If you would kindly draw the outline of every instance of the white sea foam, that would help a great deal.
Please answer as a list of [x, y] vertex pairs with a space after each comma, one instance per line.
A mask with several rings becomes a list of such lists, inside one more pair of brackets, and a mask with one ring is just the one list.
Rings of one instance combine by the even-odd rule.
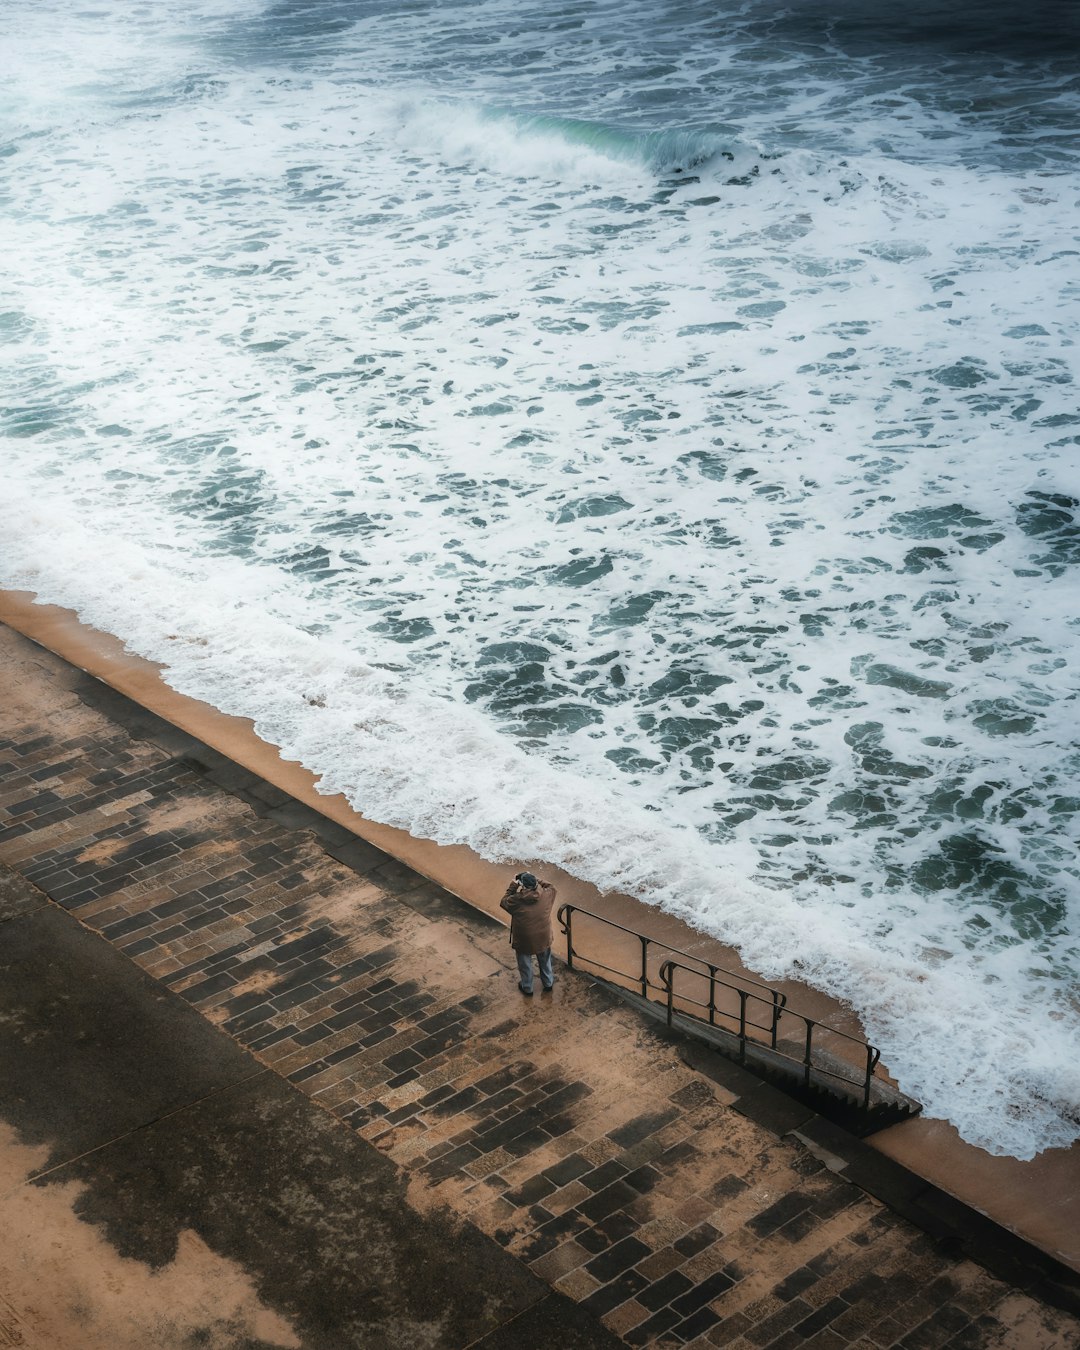
[[[17, 5], [6, 16], [23, 44], [6, 237], [16, 267], [5, 324], [10, 361], [1, 580], [35, 589], [165, 664], [175, 686], [240, 715], [370, 816], [498, 858], [542, 857], [602, 886], [632, 891], [735, 944], [765, 977], [799, 972], [854, 1005], [902, 1085], [983, 1147], [1024, 1157], [1077, 1136], [1075, 810], [1075, 498], [1075, 170], [993, 163], [971, 117], [905, 94], [908, 118], [882, 135], [880, 71], [855, 88], [822, 57], [817, 84], [714, 114], [689, 139], [648, 119], [672, 91], [690, 106], [735, 50], [701, 42], [654, 75], [646, 57], [595, 36], [551, 36], [526, 83], [428, 58], [460, 15], [404, 16], [391, 43], [376, 14], [304, 64], [305, 33], [262, 49], [259, 6], [231, 14], [223, 2], [196, 29], [182, 16], [143, 10], [39, 44]], [[647, 82], [623, 118], [603, 114], [626, 101], [628, 62]], [[566, 83], [592, 69], [591, 101], [567, 102]], [[679, 187], [681, 147], [711, 148]], [[645, 10], [609, 16], [625, 45]], [[781, 97], [802, 128], [798, 144], [774, 114]], [[521, 32], [499, 48], [507, 62], [533, 50]], [[440, 745], [438, 776], [414, 773], [432, 743]], [[494, 3], [469, 11], [497, 28], [505, 13]], [[66, 72], [42, 100], [47, 65]]]

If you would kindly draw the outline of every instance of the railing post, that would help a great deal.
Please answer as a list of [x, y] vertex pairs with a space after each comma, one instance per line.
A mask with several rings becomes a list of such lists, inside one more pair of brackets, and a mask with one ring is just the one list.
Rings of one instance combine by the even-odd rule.
[[567, 941], [567, 965], [568, 969], [573, 969], [573, 959], [574, 955], [572, 939], [572, 918], [573, 906], [566, 906], [564, 909], [565, 916], [564, 925]]
[[771, 1047], [774, 1051], [777, 1047], [778, 1037], [778, 1028], [780, 1011], [784, 1001], [784, 996], [780, 994], [778, 990], [772, 990], [772, 1001], [771, 1038]]
[[746, 1007], [747, 995], [746, 991], [739, 989], [740, 1011], [740, 1023], [739, 1027], [740, 1049], [740, 1063], [745, 1063], [746, 1051]]
[[647, 967], [648, 959], [647, 953], [648, 949], [649, 939], [643, 935], [639, 935], [641, 943], [641, 994], [643, 998], [648, 998], [648, 971]]
[[659, 972], [660, 979], [666, 990], [667, 1018], [667, 1024], [670, 1029], [672, 1025], [673, 1017], [673, 997], [674, 969], [670, 960], [662, 965]]
[[871, 1088], [874, 1070], [880, 1059], [880, 1051], [868, 1042], [866, 1046], [867, 1060], [866, 1074], [864, 1084], [863, 1111], [869, 1111], [871, 1094]]
[[811, 1082], [812, 1052], [812, 1036], [815, 1023], [810, 1019], [804, 1018], [806, 1029], [804, 1060], [804, 1086], [809, 1087]]
[[718, 969], [715, 965], [709, 964], [709, 999], [708, 1006], [709, 1022], [710, 1026], [715, 1026], [716, 1003], [715, 1005], [716, 975]]

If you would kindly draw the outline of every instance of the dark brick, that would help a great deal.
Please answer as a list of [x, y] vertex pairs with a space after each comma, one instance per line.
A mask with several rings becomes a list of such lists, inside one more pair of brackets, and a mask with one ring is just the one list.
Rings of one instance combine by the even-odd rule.
[[693, 1281], [687, 1276], [676, 1270], [669, 1273], [651, 1285], [638, 1296], [638, 1301], [652, 1312], [671, 1303], [675, 1299], [693, 1287]]
[[418, 1023], [418, 1028], [426, 1033], [430, 1034], [443, 1030], [457, 1022], [462, 1021], [462, 1015], [457, 1008], [453, 1007], [431, 1015]]
[[320, 928], [292, 941], [281, 944], [268, 953], [277, 963], [294, 957], [311, 953], [318, 950], [325, 950], [334, 944], [343, 941], [332, 929]]
[[454, 1093], [455, 1090], [452, 1084], [443, 1084], [424, 1095], [419, 1101], [420, 1106], [424, 1108], [430, 1108]]
[[[506, 1199], [516, 1206], [526, 1206], [533, 1205], [552, 1193], [556, 1188], [552, 1182], [542, 1175], [538, 1175], [531, 1178], [514, 1190], [506, 1193]], [[542, 1218], [539, 1223], [546, 1222]]]
[[297, 1034], [295, 1038], [298, 1045], [307, 1046], [327, 1038], [333, 1034], [333, 1030], [325, 1024], [313, 1026]]
[[361, 991], [353, 993], [344, 998], [337, 1000], [330, 1005], [331, 1010], [336, 1014], [345, 1011], [349, 1011], [363, 1003], [366, 996], [366, 991]]
[[734, 1281], [724, 1272], [720, 1271], [715, 1273], [673, 1302], [673, 1308], [684, 1317], [695, 1311], [733, 1286]]
[[774, 1236], [788, 1242], [797, 1242], [819, 1227], [819, 1221], [809, 1209], [796, 1216], [775, 1232]]
[[397, 1015], [402, 1018], [412, 1017], [413, 1014], [434, 1001], [431, 996], [418, 993], [400, 1000], [394, 1006]]
[[274, 995], [272, 1000], [274, 1008], [278, 1011], [287, 1011], [299, 1006], [313, 997], [317, 991], [310, 980], [310, 972], [306, 970], [301, 974], [304, 982], [283, 994], [279, 995], [276, 990], [269, 991]]
[[476, 1086], [471, 1085], [459, 1090], [432, 1107], [436, 1114], [443, 1116], [453, 1115], [469, 1108], [481, 1099], [481, 1095]]
[[60, 873], [59, 877], [67, 877], [67, 880], [54, 880], [48, 877], [35, 879], [35, 884], [55, 901], [62, 904], [73, 896], [80, 893], [87, 888], [85, 878], [71, 878], [69, 873]]
[[447, 1028], [439, 1033], [427, 1037], [416, 1043], [416, 1048], [419, 1053], [426, 1058], [433, 1058], [451, 1046], [458, 1043], [468, 1035], [467, 1029], [462, 1027]]
[[97, 898], [95, 893], [92, 888], [86, 888], [64, 900], [59, 902], [66, 909], [73, 912], [82, 906]]
[[482, 1119], [487, 1119], [500, 1113], [516, 1102], [520, 1110], [521, 1095], [516, 1089], [507, 1087], [493, 1096], [481, 1101], [476, 1107], [475, 1114]]
[[627, 1170], [618, 1160], [610, 1160], [587, 1174], [581, 1176], [581, 1183], [593, 1193], [598, 1192], [614, 1182], [625, 1176]]
[[839, 1296], [849, 1303], [854, 1304], [863, 1299], [876, 1299], [885, 1284], [883, 1277], [874, 1273], [869, 1273], [846, 1287], [839, 1292]]
[[194, 908], [203, 903], [202, 898], [198, 892], [187, 892], [175, 898], [155, 906], [146, 912], [154, 916], [155, 920], [161, 920]]
[[327, 1067], [324, 1061], [319, 1061], [301, 1067], [293, 1071], [287, 1076], [289, 1081], [295, 1084], [301, 1083], [307, 1079], [323, 1071]]
[[749, 1220], [745, 1226], [758, 1237], [764, 1237], [772, 1234], [811, 1205], [813, 1198], [797, 1190], [784, 1195], [772, 1205]]
[[410, 1102], [388, 1113], [386, 1117], [387, 1123], [395, 1126], [415, 1115], [418, 1109], [416, 1102]]
[[280, 927], [283, 922], [278, 914], [269, 914], [259, 918], [251, 920], [246, 926], [253, 935], [262, 936], [276, 928]]
[[556, 1090], [546, 1095], [545, 1108], [550, 1114], [561, 1111], [592, 1094], [592, 1089], [586, 1084], [578, 1082], [558, 1086]]
[[[543, 1128], [534, 1128], [516, 1136], [504, 1144], [506, 1150], [513, 1158], [522, 1157], [550, 1142], [552, 1136]], [[486, 1152], [489, 1147], [485, 1142], [484, 1148]]]
[[360, 1051], [360, 1046], [354, 1043], [342, 1047], [335, 1051], [325, 1056], [325, 1064], [329, 1067], [355, 1057]]
[[132, 943], [123, 946], [123, 950], [126, 956], [133, 958], [154, 949], [158, 945], [156, 939], [152, 938], [141, 938]]
[[[477, 1134], [483, 1141], [486, 1150], [507, 1145], [519, 1135], [532, 1129], [539, 1128], [537, 1115], [527, 1112], [522, 1112], [511, 1106], [504, 1112], [499, 1112], [493, 1120], [487, 1121], [477, 1128]], [[445, 1108], [456, 1099], [452, 1098], [435, 1109], [435, 1114], [453, 1114]], [[466, 1098], [467, 1105], [470, 1089], [467, 1088], [455, 1096]]]
[[626, 1237], [608, 1248], [588, 1262], [585, 1267], [587, 1272], [602, 1283], [606, 1283], [636, 1264], [649, 1254], [651, 1249], [634, 1237]]
[[583, 1158], [577, 1153], [573, 1153], [545, 1170], [544, 1175], [549, 1178], [558, 1186], [563, 1186], [592, 1170], [592, 1164]]
[[603, 1236], [612, 1242], [616, 1242], [637, 1232], [642, 1225], [640, 1220], [630, 1215], [624, 1210], [617, 1210], [595, 1225], [593, 1231]]
[[693, 1256], [714, 1243], [720, 1235], [719, 1231], [710, 1224], [703, 1223], [672, 1244], [675, 1250], [688, 1258]]
[[708, 1307], [703, 1307], [698, 1310], [673, 1328], [673, 1334], [686, 1342], [692, 1341], [722, 1320], [721, 1315]]
[[598, 1254], [625, 1238], [634, 1234], [641, 1225], [623, 1211], [616, 1211], [597, 1223], [588, 1225], [577, 1237], [578, 1243], [587, 1251], [593, 1254]]
[[788, 1276], [773, 1289], [773, 1294], [782, 1301], [787, 1302], [797, 1297], [818, 1281], [820, 1277], [805, 1266], [798, 1269]]
[[388, 1056], [383, 1062], [391, 1073], [398, 1073], [411, 1068], [418, 1064], [423, 1062], [424, 1057], [411, 1048], [409, 1048]]
[[138, 867], [142, 870], [168, 858], [176, 856], [182, 851], [176, 843], [160, 844], [160, 846], [145, 853], [139, 858]]
[[234, 978], [231, 972], [226, 971], [195, 984], [179, 992], [181, 997], [190, 1003], [194, 1003], [230, 988], [234, 982]]
[[17, 817], [25, 813], [39, 810], [43, 806], [61, 800], [54, 792], [44, 791], [35, 796], [10, 805], [5, 809], [10, 817]]
[[257, 1034], [257, 1028], [254, 1028], [239, 1038], [253, 1053], [257, 1053], [295, 1034], [296, 1028], [290, 1025], [284, 1028], [275, 1028], [261, 1035]]
[[630, 1186], [641, 1194], [645, 1194], [654, 1188], [661, 1178], [661, 1174], [650, 1166], [644, 1165], [627, 1174], [623, 1179]]
[[693, 1145], [686, 1141], [681, 1141], [661, 1153], [656, 1160], [659, 1168], [664, 1170], [690, 1162], [698, 1157], [698, 1151]]
[[267, 991], [259, 991], [237, 997], [230, 1000], [226, 1006], [233, 1014], [225, 1024], [224, 1029], [232, 1035], [261, 1024], [274, 1014], [274, 1010], [267, 999]]
[[327, 1019], [325, 1025], [330, 1031], [338, 1031], [365, 1021], [369, 1014], [367, 1009], [362, 1005], [339, 1013]]
[[578, 1210], [586, 1219], [594, 1222], [607, 1216], [616, 1210], [624, 1208], [637, 1199], [637, 1192], [621, 1181], [617, 1181], [578, 1206]]
[[216, 907], [205, 912], [196, 915], [184, 921], [182, 927], [189, 932], [194, 932], [219, 920], [223, 917], [221, 910]]
[[391, 1008], [396, 1001], [394, 991], [390, 989], [369, 997], [366, 1001], [369, 1008], [380, 1011]]
[[358, 1041], [358, 1045], [364, 1048], [370, 1048], [394, 1036], [396, 1032], [394, 1025], [381, 1026]]
[[101, 930], [102, 935], [110, 941], [153, 924], [154, 919], [145, 913], [141, 913], [129, 917], [119, 922], [111, 924]]
[[649, 1345], [683, 1319], [674, 1309], [667, 1307], [653, 1314], [650, 1318], [622, 1335], [627, 1344], [645, 1346]]
[[835, 1296], [810, 1316], [796, 1325], [795, 1331], [807, 1340], [821, 1330], [850, 1306], [844, 1299]]
[[826, 1221], [858, 1201], [860, 1194], [854, 1186], [834, 1182], [824, 1194], [816, 1199], [810, 1209], [810, 1213], [818, 1223]]
[[553, 1250], [569, 1237], [579, 1235], [586, 1227], [585, 1221], [571, 1209], [563, 1214], [556, 1216], [545, 1223], [528, 1237], [525, 1249], [521, 1254], [521, 1259], [527, 1263], [531, 1262]]
[[581, 1306], [597, 1317], [601, 1317], [637, 1294], [646, 1284], [645, 1279], [633, 1270], [627, 1270], [610, 1283], [595, 1291], [582, 1301]]
[[746, 1339], [756, 1345], [772, 1347], [783, 1344], [785, 1340], [797, 1341], [801, 1346], [804, 1338], [791, 1329], [807, 1318], [813, 1309], [800, 1298], [796, 1298], [759, 1322], [750, 1330], [745, 1332]]

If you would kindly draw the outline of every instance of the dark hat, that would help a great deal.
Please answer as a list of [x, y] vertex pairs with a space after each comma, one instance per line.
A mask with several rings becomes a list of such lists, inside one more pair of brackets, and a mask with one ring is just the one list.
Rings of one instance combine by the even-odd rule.
[[524, 872], [517, 875], [517, 879], [521, 885], [527, 889], [536, 889], [538, 885], [538, 880], [535, 875], [528, 872]]

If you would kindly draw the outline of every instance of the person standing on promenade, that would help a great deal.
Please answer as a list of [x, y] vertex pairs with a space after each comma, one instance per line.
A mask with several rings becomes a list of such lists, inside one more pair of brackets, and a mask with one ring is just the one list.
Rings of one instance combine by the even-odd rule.
[[556, 894], [555, 888], [527, 871], [517, 875], [510, 884], [499, 906], [511, 916], [510, 942], [515, 951], [521, 993], [528, 996], [533, 995], [533, 955], [537, 958], [542, 988], [549, 993], [554, 982], [551, 948], [552, 940], [552, 912]]

